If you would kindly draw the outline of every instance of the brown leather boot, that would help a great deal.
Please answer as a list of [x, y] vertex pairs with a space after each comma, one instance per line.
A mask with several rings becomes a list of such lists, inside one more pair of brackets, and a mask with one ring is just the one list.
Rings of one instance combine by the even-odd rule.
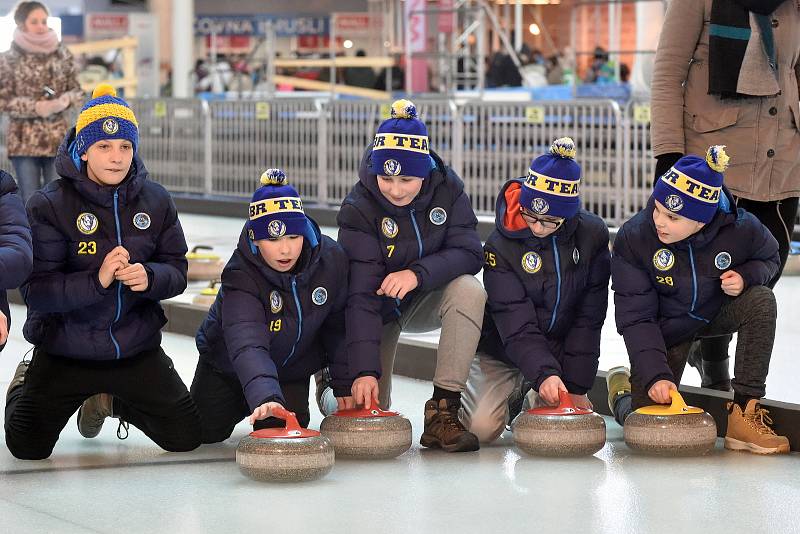
[[790, 445], [787, 437], [777, 435], [769, 426], [772, 422], [768, 415], [768, 411], [760, 406], [757, 399], [750, 399], [743, 413], [738, 403], [728, 403], [728, 425], [724, 445], [726, 449], [751, 452], [757, 454], [781, 454], [790, 452]]
[[456, 399], [442, 399], [438, 400], [431, 399], [425, 403], [424, 431], [419, 442], [422, 446], [431, 448], [437, 447], [449, 452], [466, 452], [479, 450], [479, 442], [477, 437], [465, 428], [458, 418], [458, 413], [461, 403]]

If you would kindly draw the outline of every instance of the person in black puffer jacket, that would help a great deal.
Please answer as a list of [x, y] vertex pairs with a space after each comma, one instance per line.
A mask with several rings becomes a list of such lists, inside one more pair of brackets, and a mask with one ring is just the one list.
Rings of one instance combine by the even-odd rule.
[[769, 425], [770, 419], [758, 402], [765, 394], [765, 383], [774, 342], [777, 308], [774, 294], [767, 285], [779, 268], [778, 244], [767, 228], [751, 214], [735, 207], [733, 196], [723, 185], [723, 174], [729, 158], [721, 146], [711, 146], [705, 158], [691, 155], [683, 157], [657, 181], [647, 206], [621, 227], [613, 246], [612, 275], [617, 329], [624, 337], [631, 364], [630, 375], [624, 367], [609, 370], [609, 406], [620, 424], [634, 410], [651, 403], [669, 404], [680, 381], [693, 340], [737, 334], [735, 377], [731, 380], [735, 399], [727, 404], [728, 418], [725, 447], [764, 454], [790, 452], [787, 437], [776, 435]]
[[201, 414], [204, 444], [226, 440], [245, 415], [256, 429], [283, 426], [283, 422], [271, 416], [276, 408], [283, 407], [295, 413], [302, 427], [309, 424], [309, 376], [328, 365], [338, 408], [353, 408], [350, 388], [352, 380], [344, 348], [348, 261], [344, 251], [334, 240], [321, 234], [316, 224], [304, 214], [300, 197], [294, 188], [286, 184], [286, 175], [280, 169], [270, 169], [262, 175], [262, 186], [255, 192], [250, 207], [250, 217], [240, 236], [238, 246], [222, 272], [222, 286], [195, 338], [200, 355], [191, 391]]
[[478, 440], [463, 427], [457, 416], [470, 367], [479, 339], [486, 293], [474, 275], [480, 270], [483, 256], [475, 216], [461, 180], [429, 147], [427, 128], [417, 116], [416, 107], [408, 100], [399, 100], [392, 105], [392, 116], [380, 125], [372, 146], [368, 147], [361, 162], [358, 182], [345, 199], [338, 215], [339, 241], [350, 259], [350, 281], [347, 314], [347, 350], [351, 369], [360, 370], [352, 388], [355, 403], [369, 406], [376, 397], [384, 409], [390, 405], [391, 377], [398, 338], [401, 331], [420, 332], [442, 329], [438, 348], [433, 397], [425, 404], [425, 428], [421, 440], [423, 446], [440, 447], [450, 452], [478, 450]]
[[31, 363], [19, 369], [20, 386], [9, 392], [6, 409], [6, 444], [14, 456], [24, 459], [43, 459], [50, 455], [63, 427], [78, 408], [78, 429], [86, 437], [96, 437], [106, 417], [119, 417], [118, 437], [127, 432], [128, 422], [135, 425], [166, 451], [188, 451], [200, 445], [200, 418], [193, 401], [168, 356], [161, 350], [161, 327], [167, 322], [159, 301], [182, 293], [186, 287], [187, 247], [172, 199], [163, 187], [149, 180], [147, 170], [137, 153], [138, 127], [134, 113], [109, 85], [99, 85], [81, 111], [76, 126], [67, 135], [58, 152], [55, 168], [61, 177], [33, 195], [27, 206], [35, 250], [33, 272], [21, 290], [29, 311], [23, 334], [35, 347]]
[[601, 330], [606, 316], [610, 273], [609, 233], [603, 219], [580, 208], [579, 189], [581, 170], [575, 160], [575, 144], [571, 138], [560, 138], [553, 143], [549, 154], [538, 157], [532, 162], [527, 178], [510, 180], [502, 188], [497, 200], [496, 227], [485, 244], [484, 282], [488, 296], [482, 336], [467, 386], [462, 417], [469, 429], [483, 442], [494, 441], [522, 408], [524, 395], [532, 388], [544, 404], [558, 405], [560, 392], [568, 392], [577, 407], [592, 408], [586, 395], [593, 385], [598, 366]]
[[23, 203], [13, 177], [4, 171], [0, 171], [0, 352], [5, 346], [11, 326], [11, 319], [6, 291], [20, 286], [28, 277], [32, 268], [32, 249], [31, 234]]

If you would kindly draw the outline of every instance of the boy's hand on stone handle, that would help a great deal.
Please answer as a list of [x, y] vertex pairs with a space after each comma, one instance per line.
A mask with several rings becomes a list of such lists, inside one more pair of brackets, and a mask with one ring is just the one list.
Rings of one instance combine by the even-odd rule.
[[367, 409], [372, 408], [373, 400], [378, 398], [379, 390], [378, 382], [376, 378], [372, 376], [362, 376], [357, 378], [356, 379], [351, 388], [353, 401], [357, 405], [362, 405]]
[[111, 251], [106, 256], [99, 270], [98, 274], [99, 282], [103, 288], [108, 288], [115, 279], [117, 271], [127, 266], [130, 258], [128, 251], [123, 246], [117, 246]]
[[729, 296], [736, 297], [740, 295], [744, 289], [744, 281], [741, 275], [735, 271], [725, 271], [720, 277], [721, 281], [721, 287], [724, 293]]
[[275, 402], [267, 402], [257, 407], [249, 417], [249, 422], [252, 426], [257, 420], [261, 420], [272, 416], [273, 410], [277, 408], [283, 408], [282, 404]]
[[412, 271], [407, 269], [391, 273], [386, 276], [377, 292], [378, 295], [384, 295], [393, 298], [403, 299], [407, 294], [417, 288], [418, 284], [417, 274]]
[[567, 392], [567, 389], [558, 375], [552, 375], [548, 377], [540, 384], [538, 394], [550, 406], [557, 406], [559, 403], [559, 391]]
[[671, 404], [671, 398], [669, 392], [672, 390], [677, 390], [676, 384], [668, 380], [659, 380], [653, 384], [648, 392], [649, 397], [656, 403], [661, 404]]

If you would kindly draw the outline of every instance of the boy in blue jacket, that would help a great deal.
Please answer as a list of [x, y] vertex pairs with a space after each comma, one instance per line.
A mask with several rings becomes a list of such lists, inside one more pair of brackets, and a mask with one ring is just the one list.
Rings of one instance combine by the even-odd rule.
[[240, 236], [237, 248], [223, 270], [221, 289], [196, 337], [200, 358], [190, 390], [201, 414], [204, 444], [228, 439], [236, 425], [247, 415], [255, 429], [284, 425], [283, 421], [272, 417], [272, 410], [280, 406], [295, 412], [301, 425], [307, 427], [310, 417], [308, 402], [310, 376], [328, 365], [339, 407], [352, 408], [348, 367], [344, 350], [348, 260], [343, 250], [334, 240], [321, 234], [316, 224], [304, 214], [301, 199], [295, 189], [286, 183], [286, 175], [280, 169], [269, 169], [261, 177], [262, 186], [254, 193], [249, 211], [249, 219]]
[[6, 291], [20, 286], [28, 277], [32, 268], [32, 249], [31, 234], [23, 203], [13, 177], [4, 171], [0, 171], [0, 352], [4, 347], [7, 341], [11, 325], [11, 321]]
[[420, 443], [427, 447], [439, 447], [449, 452], [478, 450], [478, 439], [466, 430], [458, 418], [461, 399], [480, 335], [486, 292], [474, 276], [482, 267], [482, 248], [476, 229], [477, 221], [461, 180], [430, 148], [427, 127], [417, 116], [416, 107], [406, 99], [393, 103], [391, 117], [381, 123], [372, 145], [366, 150], [360, 166], [359, 181], [345, 199], [338, 215], [339, 240], [350, 260], [349, 296], [347, 307], [347, 350], [351, 371], [357, 374], [352, 390], [355, 403], [370, 406], [375, 397], [385, 409], [390, 406], [391, 376], [400, 331], [423, 332], [441, 328], [432, 398], [425, 405], [425, 428]]
[[789, 452], [788, 438], [774, 434], [766, 411], [757, 401], [765, 395], [765, 383], [774, 341], [777, 314], [775, 297], [767, 285], [777, 271], [779, 262], [777, 242], [762, 224], [750, 214], [735, 207], [734, 200], [723, 184], [723, 173], [729, 159], [721, 146], [712, 146], [704, 158], [692, 155], [683, 157], [657, 181], [647, 207], [623, 225], [615, 239], [612, 272], [617, 328], [624, 337], [631, 363], [630, 382], [626, 368], [611, 369], [608, 376], [610, 407], [621, 425], [631, 411], [652, 403], [670, 403], [669, 391], [677, 389], [693, 340], [737, 334], [735, 376], [731, 381], [735, 398], [727, 404], [728, 416], [725, 448], [764, 454]]
[[497, 200], [496, 227], [485, 244], [484, 282], [487, 298], [482, 337], [467, 385], [462, 418], [469, 429], [483, 442], [494, 441], [521, 409], [523, 396], [531, 387], [547, 405], [557, 405], [560, 391], [569, 392], [577, 406], [592, 408], [586, 395], [593, 385], [598, 365], [601, 329], [606, 316], [610, 271], [609, 234], [602, 218], [581, 209], [579, 194], [581, 168], [575, 161], [575, 147], [572, 138], [561, 138], [554, 142], [549, 153], [533, 160], [526, 179], [512, 179], [503, 186]]
[[109, 85], [100, 85], [82, 109], [75, 127], [68, 133], [56, 156], [56, 169], [61, 177], [33, 195], [27, 206], [34, 246], [33, 273], [21, 289], [29, 311], [23, 334], [35, 347], [30, 365], [21, 365], [15, 378], [19, 385], [8, 392], [5, 423], [6, 443], [13, 456], [23, 459], [41, 459], [49, 457], [63, 427], [78, 408], [78, 429], [84, 437], [96, 437], [106, 417], [120, 417], [119, 437], [132, 423], [166, 451], [188, 451], [200, 445], [200, 419], [186, 387], [161, 347], [161, 327], [167, 322], [159, 301], [179, 294], [186, 288], [186, 244], [173, 202], [164, 188], [148, 179], [148, 172], [137, 153], [138, 127], [134, 113]]

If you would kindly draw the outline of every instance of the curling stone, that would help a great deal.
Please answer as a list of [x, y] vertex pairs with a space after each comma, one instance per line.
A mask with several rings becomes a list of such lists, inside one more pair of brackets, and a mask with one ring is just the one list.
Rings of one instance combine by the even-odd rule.
[[221, 281], [217, 279], [212, 281], [209, 286], [201, 290], [201, 292], [193, 298], [193, 304], [207, 308], [211, 306], [215, 300], [218, 294]]
[[208, 251], [212, 250], [212, 247], [198, 245], [185, 255], [188, 261], [188, 271], [187, 275], [188, 279], [194, 281], [219, 279], [225, 264], [218, 255], [208, 252], [198, 252], [203, 250]]
[[654, 405], [640, 408], [628, 416], [624, 425], [624, 440], [631, 449], [645, 453], [664, 456], [689, 456], [702, 455], [708, 452], [714, 447], [718, 435], [714, 419], [700, 408], [687, 406], [679, 392], [671, 390], [671, 405]]
[[517, 447], [528, 454], [540, 456], [553, 456], [557, 457], [591, 455], [603, 448], [606, 438], [606, 429], [604, 419], [591, 410], [575, 407], [568, 392], [559, 391], [559, 405], [555, 407], [537, 407], [522, 413], [515, 419], [512, 426], [514, 440]]
[[379, 409], [377, 401], [373, 401], [372, 409], [360, 408], [340, 410], [324, 418], [320, 427], [320, 432], [331, 441], [338, 457], [365, 459], [387, 459], [394, 458], [404, 453], [412, 446], [412, 428], [409, 420], [396, 412]]
[[329, 440], [316, 431], [301, 428], [294, 413], [281, 409], [273, 411], [273, 417], [284, 419], [286, 423], [285, 428], [269, 428], [255, 431], [241, 439], [236, 450], [236, 461], [241, 472], [254, 480], [273, 482], [295, 482], [317, 480], [330, 472], [334, 464], [334, 450]]

